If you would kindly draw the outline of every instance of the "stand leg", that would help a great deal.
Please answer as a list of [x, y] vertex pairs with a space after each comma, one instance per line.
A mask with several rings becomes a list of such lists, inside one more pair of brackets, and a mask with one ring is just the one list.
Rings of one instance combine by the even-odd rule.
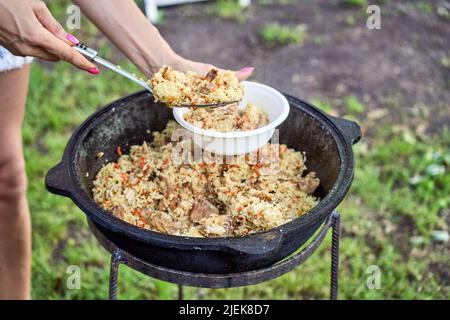
[[331, 275], [330, 298], [332, 300], [337, 300], [338, 294], [338, 286], [339, 264], [339, 251], [340, 229], [340, 214], [335, 211], [332, 215], [332, 237], [331, 260]]
[[110, 272], [109, 289], [109, 299], [111, 300], [115, 300], [117, 299], [117, 295], [118, 277], [119, 266], [123, 261], [123, 257], [122, 252], [118, 249], [116, 249], [112, 255], [111, 258]]
[[182, 285], [178, 285], [178, 300], [184, 300], [184, 294], [183, 287]]

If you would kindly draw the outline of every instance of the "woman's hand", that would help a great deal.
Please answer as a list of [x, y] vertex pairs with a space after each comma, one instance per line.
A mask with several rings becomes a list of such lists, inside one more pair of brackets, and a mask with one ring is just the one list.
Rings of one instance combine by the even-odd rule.
[[95, 65], [73, 49], [71, 46], [77, 44], [78, 40], [71, 35], [66, 33], [61, 25], [56, 21], [47, 8], [44, 2], [36, 0], [0, 0], [0, 45], [6, 48], [12, 53], [19, 56], [32, 56], [51, 61], [55, 61], [62, 60], [68, 62], [81, 69], [94, 74], [98, 74], [99, 72]]

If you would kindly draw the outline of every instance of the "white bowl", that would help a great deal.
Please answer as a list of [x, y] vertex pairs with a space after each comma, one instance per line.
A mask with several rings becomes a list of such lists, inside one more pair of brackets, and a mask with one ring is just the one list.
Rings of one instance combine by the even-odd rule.
[[248, 101], [260, 107], [267, 113], [269, 120], [269, 124], [263, 127], [256, 129], [247, 131], [227, 132], [221, 132], [203, 129], [195, 126], [184, 120], [184, 115], [191, 109], [187, 108], [174, 108], [173, 113], [174, 117], [179, 124], [191, 133], [194, 143], [201, 148], [209, 152], [221, 155], [239, 155], [252, 152], [265, 145], [271, 138], [276, 127], [280, 125], [287, 117], [289, 113], [289, 104], [286, 98], [278, 91], [268, 86], [254, 82], [243, 81], [245, 95], [239, 106], [240, 110], [246, 108]]

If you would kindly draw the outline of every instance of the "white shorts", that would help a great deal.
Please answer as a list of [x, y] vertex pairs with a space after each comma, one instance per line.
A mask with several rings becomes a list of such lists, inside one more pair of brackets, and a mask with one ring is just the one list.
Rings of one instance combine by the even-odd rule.
[[6, 49], [0, 46], [0, 73], [10, 71], [10, 70], [22, 68], [25, 64], [28, 64], [32, 62], [33, 58], [29, 57], [23, 57], [15, 56], [12, 54]]

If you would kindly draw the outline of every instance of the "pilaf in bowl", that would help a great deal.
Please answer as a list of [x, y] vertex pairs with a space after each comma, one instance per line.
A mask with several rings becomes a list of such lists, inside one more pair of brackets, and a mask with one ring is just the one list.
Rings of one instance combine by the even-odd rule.
[[252, 103], [248, 103], [244, 109], [240, 109], [239, 104], [235, 103], [225, 107], [208, 109], [210, 108], [198, 108], [190, 110], [184, 116], [184, 120], [197, 127], [208, 130], [212, 130], [220, 132], [245, 131], [261, 128], [269, 123], [269, 119], [267, 113], [263, 111], [260, 107]]
[[[194, 143], [199, 147], [208, 152], [216, 154], [230, 156], [250, 153], [264, 146], [272, 137], [277, 127], [285, 121], [289, 113], [290, 107], [288, 102], [285, 96], [277, 90], [266, 85], [255, 82], [247, 81], [242, 81], [245, 93], [243, 99], [239, 104], [239, 113], [235, 114], [237, 121], [229, 121], [230, 124], [222, 127], [234, 127], [236, 122], [236, 129], [229, 131], [220, 131], [222, 125], [217, 123], [224, 117], [220, 115], [223, 110], [227, 110], [228, 107], [199, 111], [200, 117], [196, 117], [191, 108], [174, 108], [172, 112], [175, 119], [181, 126], [191, 133]], [[246, 114], [252, 118], [242, 117], [250, 104], [258, 107], [251, 107]], [[192, 124], [189, 114], [194, 114]], [[242, 131], [243, 126], [248, 127]], [[241, 124], [238, 123], [243, 120]], [[264, 123], [268, 120], [267, 124]]]

